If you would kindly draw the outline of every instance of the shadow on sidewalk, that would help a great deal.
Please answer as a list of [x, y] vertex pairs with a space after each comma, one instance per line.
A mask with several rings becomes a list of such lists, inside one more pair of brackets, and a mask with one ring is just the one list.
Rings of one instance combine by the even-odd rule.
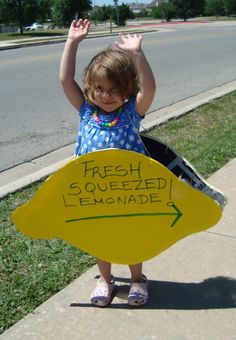
[[[188, 310], [213, 309], [232, 308], [236, 308], [236, 279], [225, 277], [217, 277], [213, 278], [210, 278], [198, 283], [183, 283], [163, 281], [157, 281], [149, 280], [150, 303], [140, 308], [145, 309], [165, 309]], [[123, 300], [127, 300], [129, 288], [129, 279], [117, 277], [115, 279], [117, 283], [121, 283], [123, 284], [117, 287], [116, 296]], [[113, 301], [108, 308], [134, 308], [127, 305], [126, 301], [119, 303]], [[94, 307], [89, 303], [72, 303], [70, 307]]]

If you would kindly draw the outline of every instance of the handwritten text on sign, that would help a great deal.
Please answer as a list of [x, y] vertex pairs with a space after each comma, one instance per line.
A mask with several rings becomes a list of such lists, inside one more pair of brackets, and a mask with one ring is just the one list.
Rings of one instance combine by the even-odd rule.
[[81, 162], [83, 181], [72, 182], [69, 186], [67, 192], [63, 194], [63, 199], [65, 207], [72, 207], [92, 205], [116, 204], [120, 204], [124, 205], [129, 204], [136, 204], [159, 203], [164, 200], [171, 199], [171, 185], [172, 181], [162, 177], [148, 177], [148, 175], [143, 172], [141, 161], [134, 163], [129, 163], [127, 167], [120, 165], [115, 166], [111, 165], [102, 166], [98, 166], [96, 162], [93, 160], [89, 161]]
[[[174, 216], [170, 225], [172, 228], [183, 214], [171, 200], [171, 195], [172, 179], [163, 176], [149, 177], [141, 161], [127, 162], [122, 165], [105, 165], [99, 166], [95, 160], [82, 161], [78, 164], [81, 181], [74, 181], [69, 184], [67, 192], [63, 194], [64, 207], [69, 208], [88, 207], [93, 208], [93, 212], [91, 215], [91, 210], [87, 213], [81, 210], [86, 214], [82, 216], [66, 218], [66, 222], [75, 222], [92, 219], [111, 218], [125, 218], [137, 216]], [[137, 206], [141, 205], [149, 208], [146, 211], [137, 211]], [[94, 208], [100, 208], [102, 205], [106, 210], [102, 214], [100, 210], [98, 215]], [[132, 209], [135, 205], [136, 209]]]
[[[68, 192], [63, 195], [63, 200], [65, 207], [77, 207], [110, 205], [132, 205], [157, 204], [171, 199], [171, 187], [172, 181], [163, 177], [147, 177], [142, 166], [142, 161], [131, 162], [126, 165], [110, 165], [100, 166], [93, 160], [80, 162], [81, 177], [81, 181], [72, 182], [69, 186]], [[112, 215], [108, 214], [109, 217], [125, 217], [137, 215], [145, 215], [138, 213], [130, 213], [129, 215], [125, 214], [121, 215]], [[69, 222], [92, 218], [105, 217], [104, 215], [96, 216], [91, 217], [71, 219], [66, 220]], [[174, 212], [169, 213], [163, 212], [160, 214], [175, 215], [178, 217], [174, 222], [181, 216], [179, 210], [178, 213]], [[155, 213], [156, 215], [161, 213]]]

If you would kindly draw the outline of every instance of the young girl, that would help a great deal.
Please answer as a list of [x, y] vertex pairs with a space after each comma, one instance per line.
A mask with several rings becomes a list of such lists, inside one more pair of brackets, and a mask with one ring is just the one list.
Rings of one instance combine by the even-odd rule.
[[[90, 23], [87, 19], [73, 20], [70, 27], [60, 66], [60, 80], [67, 98], [79, 113], [80, 117], [80, 126], [77, 139], [75, 155], [80, 155], [100, 149], [111, 148], [127, 149], [142, 153], [146, 153], [144, 147], [139, 137], [140, 122], [152, 103], [155, 93], [155, 81], [150, 67], [141, 48], [142, 36], [138, 34], [120, 35], [121, 43], [115, 42], [116, 48], [108, 48], [97, 54], [86, 68], [83, 77], [83, 91], [74, 79], [75, 73], [76, 55], [80, 42], [85, 39], [89, 31]], [[100, 275], [97, 285], [91, 296], [91, 303], [97, 306], [104, 307], [110, 303], [115, 286], [114, 280], [111, 274], [111, 264], [100, 259], [96, 259]], [[128, 305], [145, 305], [149, 299], [147, 280], [142, 271], [142, 263], [129, 266], [131, 274], [131, 285], [128, 300]]]

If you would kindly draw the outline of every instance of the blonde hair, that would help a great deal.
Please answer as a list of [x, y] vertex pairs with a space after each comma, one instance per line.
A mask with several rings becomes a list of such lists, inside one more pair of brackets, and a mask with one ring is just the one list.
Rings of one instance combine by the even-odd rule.
[[121, 95], [124, 99], [128, 99], [133, 96], [137, 95], [139, 88], [139, 78], [138, 73], [135, 62], [131, 55], [121, 50], [113, 48], [107, 48], [96, 55], [85, 69], [82, 78], [84, 90], [84, 94], [86, 99], [90, 104], [94, 105], [94, 101], [95, 85], [96, 81], [102, 78], [106, 78], [115, 85]]

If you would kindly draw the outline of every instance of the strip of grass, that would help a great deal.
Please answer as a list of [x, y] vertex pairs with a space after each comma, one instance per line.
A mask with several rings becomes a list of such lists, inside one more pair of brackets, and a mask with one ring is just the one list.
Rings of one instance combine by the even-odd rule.
[[19, 32], [1, 33], [0, 34], [0, 41], [9, 40], [15, 40], [17, 39], [22, 40], [28, 38], [34, 38], [57, 37], [61, 37], [67, 34], [68, 31], [64, 30], [46, 30], [42, 31], [28, 31], [23, 33], [25, 34], [20, 34]]
[[[0, 332], [4, 331], [66, 285], [94, 264], [95, 260], [89, 255], [77, 249], [62, 241], [56, 239], [50, 240], [35, 240], [27, 238], [18, 232], [11, 221], [11, 214], [16, 207], [28, 201], [40, 184], [40, 182], [6, 197], [0, 201], [0, 287]], [[159, 127], [152, 129], [149, 133], [167, 142], [190, 161], [203, 176], [207, 177], [236, 156], [236, 91], [226, 96], [216, 100], [193, 111], [180, 119], [171, 121]]]

